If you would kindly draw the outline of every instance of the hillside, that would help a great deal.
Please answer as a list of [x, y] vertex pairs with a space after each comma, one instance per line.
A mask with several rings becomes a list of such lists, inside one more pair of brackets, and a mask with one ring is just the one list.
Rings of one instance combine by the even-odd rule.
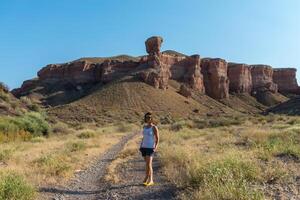
[[98, 85], [91, 89], [88, 95], [80, 99], [69, 104], [54, 107], [48, 109], [48, 113], [70, 123], [78, 121], [93, 122], [93, 121], [107, 123], [122, 121], [135, 122], [141, 120], [145, 111], [152, 111], [157, 115], [161, 121], [168, 120], [191, 117], [196, 115], [198, 116], [202, 116], [218, 114], [231, 114], [236, 112], [234, 110], [215, 100], [205, 95], [199, 95], [192, 98], [187, 98], [179, 94], [176, 88], [170, 86], [168, 90], [158, 90], [145, 83], [130, 77], [111, 83], [104, 86]]
[[11, 115], [11, 116], [20, 115], [26, 112], [30, 109], [34, 110], [39, 108], [31, 102], [29, 98], [23, 97], [21, 99], [17, 99], [15, 96], [10, 93], [7, 86], [2, 83], [0, 83], [0, 116], [4, 116]]
[[298, 96], [296, 96], [287, 101], [270, 108], [265, 112], [269, 113], [282, 114], [293, 115], [300, 115], [300, 97]]

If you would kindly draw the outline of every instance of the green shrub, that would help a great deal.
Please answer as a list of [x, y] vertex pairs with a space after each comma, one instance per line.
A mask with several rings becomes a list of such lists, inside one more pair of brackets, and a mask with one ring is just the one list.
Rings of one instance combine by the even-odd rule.
[[41, 143], [45, 141], [45, 138], [41, 137], [35, 137], [31, 139], [30, 142], [35, 143]]
[[1, 173], [0, 176], [0, 200], [32, 200], [36, 197], [36, 192], [34, 188], [25, 181], [23, 177], [15, 173], [11, 172], [7, 173]]
[[51, 130], [49, 125], [44, 116], [39, 113], [31, 112], [25, 114], [21, 116], [13, 117], [0, 117], [0, 141], [9, 141], [14, 140], [20, 138], [24, 140], [27, 140], [35, 136], [47, 135], [49, 134]]
[[77, 137], [81, 139], [85, 139], [92, 138], [96, 136], [95, 133], [96, 132], [90, 131], [83, 131], [85, 132], [81, 132]]
[[10, 149], [3, 149], [5, 150], [0, 150], [0, 163], [1, 161], [4, 162], [8, 161], [11, 157], [13, 153], [14, 152]]
[[27, 113], [23, 116], [18, 118], [13, 118], [12, 120], [17, 126], [26, 131], [29, 132], [35, 136], [48, 135], [50, 131], [50, 127], [48, 123], [43, 116], [39, 113], [33, 112], [29, 112], [31, 113]]
[[33, 105], [32, 104], [32, 103], [31, 99], [25, 96], [24, 96], [20, 98], [20, 101], [27, 106]]
[[228, 126], [235, 125], [240, 125], [242, 122], [242, 120], [238, 118], [216, 118], [218, 119], [213, 119], [209, 120], [209, 126], [212, 127]]
[[179, 131], [184, 128], [186, 127], [189, 128], [193, 128], [194, 126], [193, 122], [185, 120], [181, 120], [183, 121], [179, 121], [174, 123], [170, 125], [169, 129], [172, 131]]
[[65, 157], [61, 155], [55, 155], [49, 154], [51, 155], [46, 155], [34, 161], [34, 163], [36, 163], [40, 169], [44, 174], [52, 175], [56, 176], [65, 175], [71, 168], [67, 163]]
[[71, 133], [71, 131], [68, 126], [69, 125], [67, 125], [63, 123], [60, 122], [56, 123], [54, 126], [53, 124], [52, 131], [53, 133], [58, 134], [67, 134]]
[[41, 110], [40, 106], [36, 104], [30, 104], [32, 105], [28, 105], [28, 108], [32, 111], [36, 112], [40, 112]]
[[75, 142], [69, 143], [66, 144], [66, 150], [69, 152], [75, 152], [80, 151], [86, 149], [86, 144], [84, 142], [80, 141], [79, 142]]
[[0, 99], [1, 99], [6, 102], [10, 101], [9, 100], [9, 96], [8, 93], [3, 92], [5, 91], [0, 90]]
[[210, 163], [205, 164], [197, 169], [191, 169], [190, 176], [190, 182], [191, 186], [198, 188], [200, 192], [203, 199], [227, 199], [238, 200], [259, 199], [263, 199], [263, 194], [260, 192], [252, 189], [251, 184], [258, 180], [259, 180], [259, 168], [251, 163], [252, 162], [247, 162], [229, 158], [218, 161], [214, 161]]

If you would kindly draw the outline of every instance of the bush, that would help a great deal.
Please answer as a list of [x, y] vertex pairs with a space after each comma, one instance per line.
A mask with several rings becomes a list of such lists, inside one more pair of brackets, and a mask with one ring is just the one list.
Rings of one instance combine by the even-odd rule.
[[31, 99], [25, 96], [24, 96], [20, 98], [20, 101], [27, 106], [33, 105], [32, 104], [32, 103]]
[[58, 134], [67, 134], [71, 133], [71, 131], [67, 125], [63, 123], [59, 122], [57, 123], [54, 125], [53, 124], [52, 131], [53, 133]]
[[66, 146], [67, 151], [70, 152], [75, 152], [83, 150], [86, 148], [86, 144], [84, 142], [80, 141], [80, 142], [67, 143]]
[[4, 162], [8, 161], [11, 157], [13, 153], [14, 152], [10, 149], [3, 149], [5, 150], [0, 150], [0, 162]]
[[65, 157], [60, 155], [50, 155], [52, 154], [43, 156], [35, 161], [41, 171], [45, 174], [56, 176], [65, 175], [71, 168], [67, 163]]
[[39, 113], [33, 112], [29, 112], [31, 113], [27, 113], [23, 116], [18, 118], [14, 118], [13, 117], [12, 122], [22, 129], [26, 131], [31, 133], [34, 136], [48, 135], [50, 132], [50, 127], [44, 116], [43, 116]]
[[95, 132], [91, 131], [83, 131], [85, 132], [81, 132], [77, 137], [81, 139], [86, 139], [95, 137]]
[[263, 199], [263, 193], [250, 188], [251, 184], [260, 179], [259, 178], [259, 168], [250, 162], [241, 161], [236, 159], [227, 158], [225, 159], [205, 164], [197, 169], [192, 169], [190, 173], [190, 182], [191, 186], [198, 188], [201, 195], [204, 199], [227, 199], [240, 200], [259, 199]]
[[30, 104], [32, 105], [28, 105], [28, 108], [32, 111], [36, 112], [40, 112], [41, 111], [41, 107], [40, 109], [39, 105], [35, 104]]
[[0, 99], [1, 99], [6, 102], [10, 101], [9, 100], [9, 96], [8, 93], [3, 92], [5, 91], [0, 90]]
[[0, 200], [32, 200], [36, 197], [36, 192], [34, 188], [25, 181], [23, 177], [12, 172], [8, 172], [10, 173], [5, 173], [0, 174]]
[[15, 117], [0, 117], [0, 141], [9, 141], [14, 140], [20, 138], [24, 140], [27, 140], [35, 136], [48, 135], [50, 132], [50, 127], [44, 116], [39, 113], [31, 112], [29, 113], [24, 114], [26, 115]]

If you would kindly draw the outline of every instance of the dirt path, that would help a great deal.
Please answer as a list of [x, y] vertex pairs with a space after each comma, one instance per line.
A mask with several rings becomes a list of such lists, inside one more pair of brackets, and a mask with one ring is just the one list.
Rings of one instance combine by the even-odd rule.
[[158, 159], [156, 154], [153, 162], [154, 178], [155, 185], [150, 187], [146, 187], [141, 184], [143, 179], [145, 175], [144, 168], [144, 161], [140, 155], [135, 155], [132, 159], [123, 164], [118, 167], [119, 174], [119, 178], [121, 179], [120, 183], [108, 185], [105, 193], [102, 193], [97, 196], [98, 199], [106, 199], [121, 200], [130, 199], [135, 200], [150, 199], [163, 199], [167, 200], [176, 198], [176, 188], [165, 180], [160, 169]]
[[40, 188], [40, 192], [44, 198], [41, 199], [58, 200], [84, 200], [107, 199], [111, 200], [126, 199], [174, 199], [175, 195], [175, 188], [164, 179], [159, 168], [158, 158], [156, 158], [153, 163], [156, 185], [151, 187], [145, 187], [140, 183], [144, 176], [144, 162], [139, 155], [135, 155], [135, 157], [118, 167], [119, 175], [123, 181], [117, 184], [112, 184], [103, 180], [108, 166], [123, 148], [126, 143], [133, 138], [137, 134], [132, 134], [123, 137], [120, 142], [111, 147], [101, 158], [86, 170], [76, 174], [74, 179], [65, 187]]

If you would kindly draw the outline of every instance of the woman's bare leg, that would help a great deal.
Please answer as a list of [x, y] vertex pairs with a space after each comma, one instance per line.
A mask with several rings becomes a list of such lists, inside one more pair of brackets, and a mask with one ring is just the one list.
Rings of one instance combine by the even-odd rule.
[[153, 173], [152, 162], [152, 158], [154, 157], [150, 156], [148, 156], [146, 157], [147, 161], [148, 175], [148, 183], [152, 183], [153, 181]]
[[143, 183], [148, 182], [149, 177], [148, 174], [149, 174], [148, 169], [147, 160], [146, 156], [144, 157], [145, 163], [145, 168], [146, 166], [145, 173], [146, 173]]

